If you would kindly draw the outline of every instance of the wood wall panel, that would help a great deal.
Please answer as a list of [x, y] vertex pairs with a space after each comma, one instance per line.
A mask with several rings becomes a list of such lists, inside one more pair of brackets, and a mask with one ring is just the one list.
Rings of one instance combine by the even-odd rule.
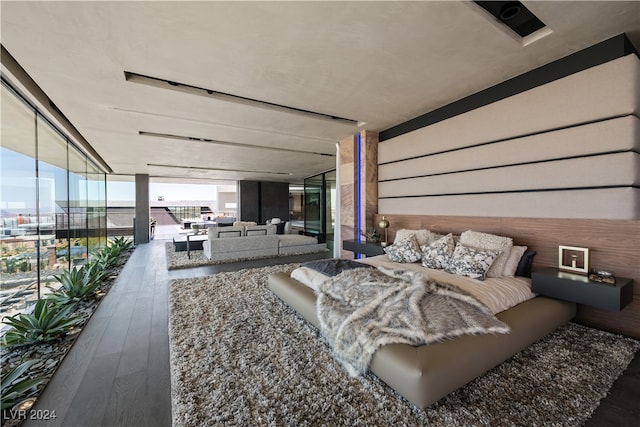
[[[425, 228], [441, 233], [451, 232], [457, 234], [469, 229], [512, 237], [515, 244], [525, 245], [537, 252], [533, 265], [534, 269], [558, 265], [558, 245], [569, 245], [590, 248], [591, 266], [612, 271], [618, 276], [632, 278], [634, 282], [634, 300], [620, 312], [606, 311], [580, 305], [576, 320], [584, 324], [634, 337], [640, 338], [640, 221], [635, 220], [565, 219], [543, 218], [513, 218], [450, 216], [385, 215], [390, 224], [389, 231], [389, 240], [393, 241], [396, 231], [403, 228], [414, 229]], [[383, 216], [379, 214], [373, 218], [377, 222]]]
[[373, 224], [373, 218], [378, 210], [378, 159], [377, 155], [378, 143], [378, 134], [375, 132], [364, 130], [360, 132], [361, 144], [360, 169], [361, 167], [361, 201], [365, 204], [361, 208], [360, 216], [363, 231]]

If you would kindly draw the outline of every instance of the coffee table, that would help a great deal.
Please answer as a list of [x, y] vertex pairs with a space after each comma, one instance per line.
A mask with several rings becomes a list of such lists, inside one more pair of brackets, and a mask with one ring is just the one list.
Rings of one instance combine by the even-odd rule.
[[209, 238], [206, 234], [200, 234], [196, 235], [192, 234], [187, 234], [187, 235], [175, 237], [173, 239], [174, 248], [175, 252], [186, 251], [189, 259], [190, 259], [190, 252], [193, 250], [203, 250], [203, 242]]

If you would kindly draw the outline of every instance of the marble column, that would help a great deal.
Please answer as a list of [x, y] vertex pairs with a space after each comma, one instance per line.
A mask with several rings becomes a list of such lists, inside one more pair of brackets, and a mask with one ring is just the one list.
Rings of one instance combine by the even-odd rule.
[[[356, 136], [351, 136], [340, 141], [339, 146], [339, 164], [340, 170], [339, 174], [340, 200], [340, 235], [342, 240], [349, 240], [355, 238], [354, 230], [355, 230], [356, 211], [355, 200], [355, 160]], [[353, 259], [353, 252], [341, 250], [340, 254], [341, 258]]]
[[[377, 212], [378, 198], [377, 147], [378, 143], [378, 134], [370, 131], [361, 131], [359, 135], [359, 144], [357, 135], [343, 139], [339, 145], [340, 227], [342, 240], [359, 239], [361, 230], [373, 227], [374, 216]], [[341, 257], [351, 259], [355, 256], [352, 252], [341, 250]]]
[[360, 217], [360, 221], [362, 232], [370, 228], [378, 228], [374, 221], [374, 216], [378, 210], [378, 167], [377, 152], [379, 139], [378, 133], [365, 130], [360, 132], [360, 196], [361, 204], [359, 213]]

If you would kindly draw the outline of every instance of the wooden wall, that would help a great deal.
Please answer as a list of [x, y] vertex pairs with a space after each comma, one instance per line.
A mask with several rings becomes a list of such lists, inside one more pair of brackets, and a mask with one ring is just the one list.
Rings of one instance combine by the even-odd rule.
[[[640, 220], [564, 219], [544, 218], [448, 216], [392, 215], [384, 214], [390, 223], [388, 240], [392, 241], [398, 229], [419, 229], [424, 228], [441, 233], [451, 232], [457, 235], [468, 229], [512, 237], [515, 244], [525, 245], [537, 252], [533, 266], [534, 270], [539, 268], [558, 265], [558, 245], [565, 245], [589, 248], [592, 267], [613, 271], [618, 277], [625, 277], [634, 279], [634, 296], [632, 302], [620, 312], [612, 312], [579, 305], [576, 320], [583, 324], [606, 330], [640, 338]], [[377, 213], [374, 217], [375, 224], [383, 217]]]

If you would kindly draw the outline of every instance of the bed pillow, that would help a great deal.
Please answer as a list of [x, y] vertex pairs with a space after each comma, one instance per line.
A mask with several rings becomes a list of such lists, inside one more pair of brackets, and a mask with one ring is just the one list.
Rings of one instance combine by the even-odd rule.
[[422, 258], [422, 266], [433, 269], [443, 269], [447, 266], [455, 248], [455, 244], [452, 233], [444, 236], [430, 244], [421, 246]]
[[398, 243], [408, 238], [412, 235], [416, 236], [418, 247], [429, 244], [442, 237], [440, 234], [434, 233], [429, 230], [425, 229], [401, 229], [396, 232], [394, 244]]
[[405, 263], [412, 263], [420, 261], [422, 255], [415, 235], [411, 235], [411, 236], [392, 245], [384, 248], [385, 251], [392, 262]]
[[531, 271], [532, 263], [533, 259], [537, 252], [532, 250], [527, 249], [521, 258], [518, 264], [515, 275], [525, 277], [531, 277]]
[[498, 251], [480, 249], [467, 246], [458, 243], [455, 248], [452, 256], [445, 270], [450, 273], [469, 277], [473, 279], [484, 280], [488, 271], [494, 262], [498, 255]]
[[513, 245], [513, 240], [508, 237], [499, 236], [491, 234], [467, 230], [461, 234], [460, 240], [460, 244], [474, 248], [499, 252], [491, 268], [487, 272], [487, 277], [501, 277], [503, 273], [505, 265]]
[[521, 258], [527, 249], [527, 246], [518, 246], [514, 245], [512, 248], [510, 253], [506, 261], [504, 269], [502, 275], [508, 277], [513, 277], [517, 269], [518, 264]]

